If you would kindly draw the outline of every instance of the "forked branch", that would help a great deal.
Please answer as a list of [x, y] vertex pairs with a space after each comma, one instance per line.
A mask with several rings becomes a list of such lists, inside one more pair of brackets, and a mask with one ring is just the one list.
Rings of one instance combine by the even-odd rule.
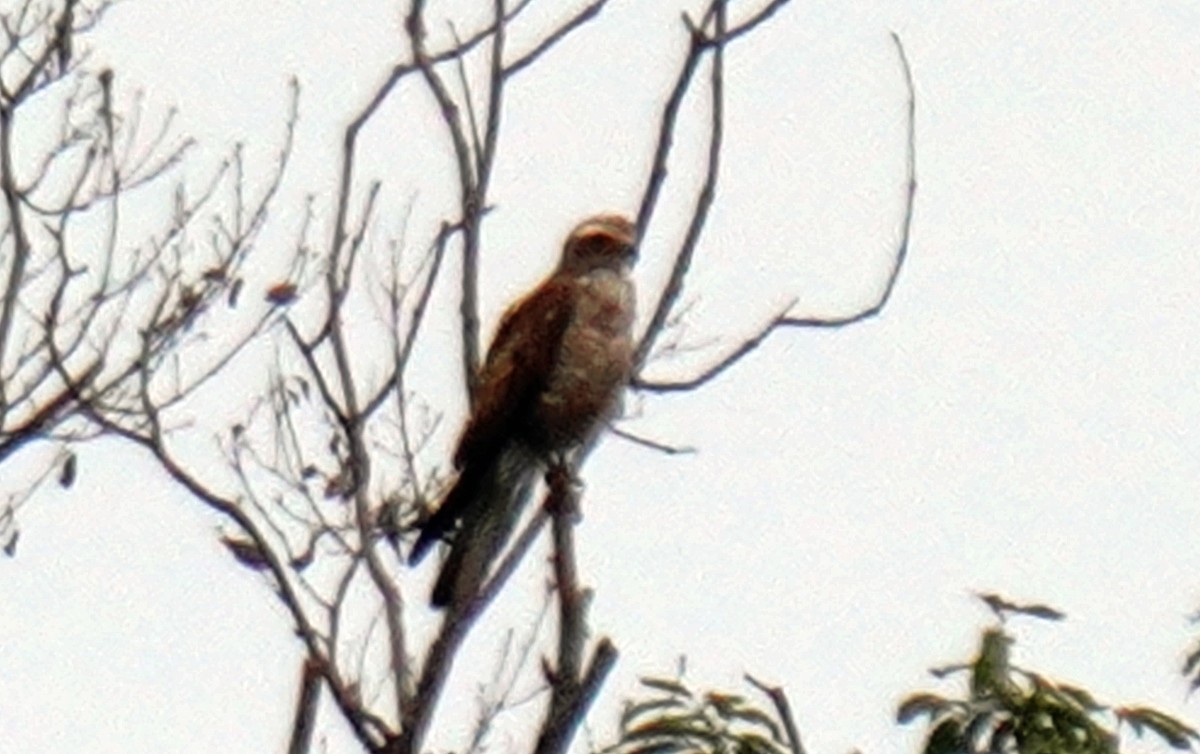
[[[668, 381], [647, 379], [638, 373], [631, 382], [631, 387], [642, 391], [659, 393], [692, 391], [718, 377], [760, 346], [776, 330], [784, 328], [811, 328], [834, 329], [849, 326], [879, 315], [890, 300], [908, 252], [916, 189], [915, 160], [915, 97], [910, 66], [899, 36], [892, 32], [908, 95], [907, 102], [906, 179], [903, 186], [903, 209], [899, 230], [899, 239], [883, 289], [875, 302], [859, 311], [846, 315], [823, 317], [793, 316], [794, 302], [776, 315], [761, 328], [716, 362], [691, 379]], [[687, 241], [678, 253], [671, 277], [661, 297], [639, 351], [643, 361], [674, 306], [682, 289], [682, 279], [690, 263], [692, 250]], [[688, 241], [693, 237], [689, 228]]]

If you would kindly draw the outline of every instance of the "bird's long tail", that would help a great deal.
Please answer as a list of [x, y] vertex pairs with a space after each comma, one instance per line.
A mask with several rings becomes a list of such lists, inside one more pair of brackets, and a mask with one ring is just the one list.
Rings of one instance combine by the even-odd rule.
[[410, 563], [416, 562], [436, 541], [452, 530], [456, 521], [462, 519], [431, 594], [431, 605], [441, 608], [473, 597], [516, 526], [534, 485], [538, 462], [523, 448], [507, 448], [484, 472], [474, 476], [462, 475], [447, 495], [439, 509], [424, 527], [410, 556]]
[[480, 496], [481, 488], [490, 474], [489, 470], [468, 467], [458, 478], [429, 519], [422, 523], [420, 533], [408, 557], [408, 564], [413, 567], [419, 563], [433, 546], [453, 531], [458, 521], [466, 515], [471, 507], [471, 502]]

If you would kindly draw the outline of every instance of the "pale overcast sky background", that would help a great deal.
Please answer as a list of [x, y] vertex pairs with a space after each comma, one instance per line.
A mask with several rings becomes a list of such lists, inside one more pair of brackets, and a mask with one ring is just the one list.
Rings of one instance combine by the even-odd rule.
[[[990, 590], [1054, 605], [1070, 615], [1063, 625], [1017, 625], [1019, 662], [1087, 687], [1105, 700], [1147, 703], [1200, 720], [1177, 669], [1195, 634], [1184, 617], [1200, 606], [1197, 315], [1200, 280], [1200, 6], [1186, 2], [795, 2], [763, 29], [729, 50], [726, 152], [718, 199], [689, 284], [689, 341], [706, 347], [651, 373], [685, 377], [796, 296], [801, 313], [839, 315], [873, 301], [886, 274], [902, 207], [905, 92], [888, 31], [903, 37], [917, 84], [918, 191], [910, 258], [884, 316], [844, 331], [783, 333], [700, 394], [631, 400], [630, 430], [700, 452], [673, 458], [609, 438], [586, 466], [585, 520], [578, 530], [582, 575], [596, 590], [590, 620], [623, 654], [590, 719], [606, 732], [639, 674], [670, 674], [683, 653], [695, 685], [737, 688], [743, 671], [785, 686], [810, 753], [914, 751], [919, 732], [894, 726], [895, 703], [907, 692], [936, 686], [924, 669], [969, 657], [986, 616], [969, 591]], [[226, 556], [214, 536], [217, 520], [177, 490], [143, 457], [103, 443], [85, 451], [74, 490], [49, 489], [24, 513], [19, 557], [0, 563], [0, 752], [267, 752], [285, 749], [301, 649], [265, 585]], [[395, 2], [129, 2], [118, 5], [93, 43], [116, 70], [119, 94], [142, 88], [152, 113], [178, 107], [180, 129], [201, 141], [210, 162], [240, 139], [264, 173], [278, 144], [293, 72], [304, 86], [295, 165], [265, 241], [286, 249], [309, 191], [329, 206], [341, 129], [385, 74], [401, 47]], [[485, 241], [485, 312], [489, 329], [503, 305], [552, 266], [562, 234], [582, 215], [609, 208], [634, 210], [647, 168], [658, 110], [684, 51], [676, 2], [614, 0], [609, 11], [512, 86]], [[396, 234], [415, 187], [414, 223], [434, 223], [452, 188], [418, 181], [446, 165], [442, 135], [423, 92], [409, 91], [364, 136], [365, 173], [385, 180], [380, 226]], [[454, 332], [447, 318], [424, 344], [421, 389], [450, 413], [428, 462], [442, 464], [461, 413]], [[688, 204], [695, 168], [677, 162], [677, 179], [643, 248], [639, 282], [659, 282]], [[458, 665], [455, 712], [444, 714], [429, 747], [460, 750], [490, 645], [481, 640]], [[526, 620], [541, 574], [532, 558], [485, 631]], [[569, 4], [540, 0], [516, 43], [565, 13]], [[357, 752], [332, 713], [321, 718], [328, 752]], [[494, 740], [497, 752], [525, 750], [519, 726], [504, 725]], [[694, 155], [704, 130], [696, 125], [681, 138], [681, 155]], [[444, 285], [434, 304], [453, 315], [454, 286]], [[233, 384], [221, 390], [232, 411], [244, 407]]]

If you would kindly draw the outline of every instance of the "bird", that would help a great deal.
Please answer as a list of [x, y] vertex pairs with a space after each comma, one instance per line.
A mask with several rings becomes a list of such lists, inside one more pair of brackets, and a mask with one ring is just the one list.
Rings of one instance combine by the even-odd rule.
[[576, 225], [565, 240], [557, 268], [537, 286], [510, 306], [502, 317], [478, 374], [472, 410], [459, 436], [452, 462], [458, 475], [432, 514], [423, 523], [407, 562], [415, 566], [439, 540], [448, 540], [450, 548], [431, 593], [431, 604], [436, 608], [463, 604], [475, 595], [520, 517], [540, 471], [562, 461], [570, 451], [589, 439], [619, 411], [620, 395], [632, 368], [634, 349], [635, 288], [630, 274], [638, 253], [635, 223], [619, 213], [592, 216]]

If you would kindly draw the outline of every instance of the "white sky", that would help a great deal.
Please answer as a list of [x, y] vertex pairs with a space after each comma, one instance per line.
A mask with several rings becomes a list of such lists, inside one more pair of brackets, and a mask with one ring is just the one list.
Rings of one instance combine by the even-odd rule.
[[[709, 348], [652, 372], [683, 377], [796, 296], [805, 314], [843, 314], [873, 300], [885, 273], [901, 209], [905, 95], [888, 30], [903, 36], [917, 81], [918, 192], [910, 259], [884, 317], [845, 331], [784, 333], [702, 393], [633, 402], [643, 415], [627, 427], [665, 442], [698, 446], [695, 457], [667, 457], [612, 439], [588, 463], [580, 568], [596, 591], [591, 624], [620, 647], [621, 660], [591, 718], [604, 731], [639, 674], [669, 674], [684, 653], [695, 685], [735, 687], [745, 670], [786, 687], [810, 752], [913, 751], [918, 736], [891, 723], [899, 697], [934, 685], [924, 668], [968, 657], [985, 616], [968, 591], [993, 590], [1066, 610], [1066, 624], [1018, 626], [1018, 660], [1115, 701], [1146, 702], [1195, 718], [1176, 670], [1193, 637], [1184, 616], [1200, 606], [1200, 550], [1194, 542], [1200, 474], [1195, 306], [1200, 248], [1200, 9], [1188, 2], [796, 2], [768, 26], [729, 51], [727, 147], [718, 201], [687, 291], [695, 302], [688, 339]], [[106, 443], [87, 450], [73, 491], [48, 490], [25, 514], [19, 556], [0, 565], [0, 750], [18, 752], [258, 752], [284, 749], [298, 673], [299, 646], [265, 586], [226, 557], [212, 534], [218, 521], [168, 484], [147, 460]], [[144, 88], [151, 109], [180, 108], [182, 129], [203, 141], [209, 161], [241, 139], [264, 170], [278, 142], [292, 72], [304, 85], [296, 166], [266, 242], [287, 248], [306, 192], [328, 204], [341, 129], [391, 65], [400, 13], [394, 2], [259, 2], [153, 3], [122, 3], [95, 41], [98, 57], [115, 65], [119, 93]], [[485, 243], [485, 313], [490, 324], [506, 301], [547, 271], [564, 230], [585, 213], [634, 207], [646, 170], [656, 114], [683, 52], [677, 4], [613, 0], [611, 11], [513, 86]], [[446, 165], [426, 100], [410, 91], [384, 112], [364, 141], [367, 174], [386, 180], [381, 230], [395, 233], [415, 190], [417, 222], [435, 223], [450, 187], [417, 181]], [[647, 289], [660, 278], [688, 202], [693, 168], [679, 164], [658, 223], [649, 232], [638, 277]], [[456, 365], [453, 329], [420, 352], [429, 396]], [[458, 665], [457, 706], [471, 709], [477, 664], [492, 656], [484, 644]], [[460, 748], [465, 716], [446, 715], [430, 746]], [[489, 632], [528, 615], [520, 596], [502, 602]], [[328, 752], [357, 751], [327, 714]], [[439, 452], [451, 442], [462, 404], [450, 397]], [[520, 750], [517, 729], [502, 729], [496, 751]], [[515, 589], [529, 591], [541, 580], [531, 561]], [[681, 137], [681, 155], [694, 155], [702, 128]], [[437, 306], [453, 309], [453, 286], [442, 286]]]

